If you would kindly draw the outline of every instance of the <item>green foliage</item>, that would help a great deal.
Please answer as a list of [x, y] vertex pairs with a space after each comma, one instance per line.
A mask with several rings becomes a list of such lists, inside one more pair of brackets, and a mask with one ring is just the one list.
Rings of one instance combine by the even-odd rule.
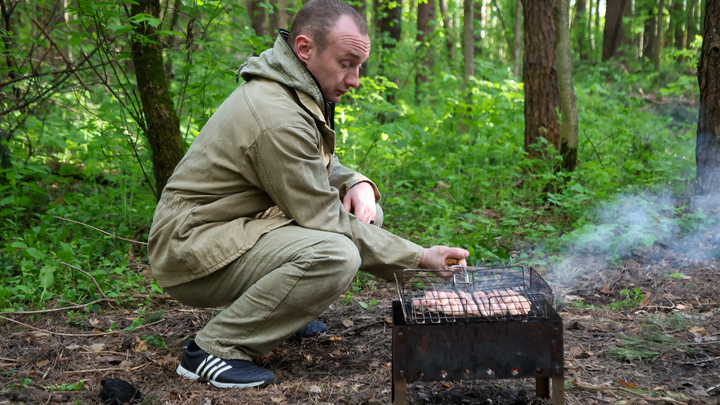
[[619, 301], [611, 303], [609, 307], [611, 310], [616, 311], [627, 309], [631, 309], [638, 305], [644, 299], [644, 295], [642, 291], [638, 288], [632, 289], [625, 288], [620, 291], [621, 296], [624, 296], [625, 298]]
[[679, 313], [672, 313], [668, 315], [652, 315], [647, 318], [640, 332], [639, 336], [630, 336], [622, 334], [618, 337], [616, 345], [610, 349], [609, 354], [616, 359], [623, 361], [643, 360], [654, 361], [662, 354], [670, 351], [677, 350], [689, 355], [693, 355], [695, 351], [692, 347], [686, 346], [681, 344], [678, 339], [669, 333], [670, 331], [685, 330], [688, 326], [688, 320]]
[[[541, 246], [553, 255], [599, 253], [614, 259], [637, 247], [653, 245], [679, 232], [698, 232], [718, 223], [711, 212], [685, 205], [675, 206], [662, 196], [683, 193], [694, 178], [694, 126], [696, 121], [676, 100], [697, 98], [696, 78], [686, 72], [696, 63], [700, 40], [688, 50], [665, 51], [660, 72], [650, 72], [648, 61], [630, 61], [627, 70], [615, 63], [574, 65], [580, 131], [577, 168], [573, 173], [557, 172], [558, 153], [550, 148], [548, 160], [530, 160], [525, 157], [523, 85], [509, 72], [505, 35], [509, 35], [497, 18], [486, 19], [483, 56], [475, 59], [475, 77], [463, 88], [461, 62], [450, 59], [445, 40], [450, 36], [459, 55], [459, 25], [445, 33], [438, 24], [428, 43], [437, 57], [431, 69], [418, 63], [413, 12], [407, 3], [403, 7], [403, 37], [394, 49], [380, 49], [378, 36], [373, 36], [373, 52], [361, 87], [349, 93], [337, 107], [337, 152], [345, 166], [357, 169], [375, 181], [380, 188], [387, 229], [424, 246], [442, 244], [466, 247], [471, 253], [468, 264], [523, 259], [528, 247]], [[30, 30], [16, 29], [2, 34], [13, 46], [1, 49], [7, 63], [0, 64], [0, 77], [19, 77], [12, 87], [1, 83], [3, 115], [0, 134], [11, 154], [13, 168], [0, 170], [0, 311], [91, 302], [105, 296], [117, 300], [124, 294], [163, 292], [136, 269], [148, 265], [146, 247], [116, 239], [79, 224], [61, 221], [57, 216], [84, 223], [122, 237], [146, 242], [155, 205], [151, 153], [142, 133], [144, 125], [130, 58], [131, 41], [153, 41], [163, 46], [169, 82], [187, 147], [223, 100], [237, 87], [232, 72], [254, 53], [269, 47], [275, 38], [254, 36], [246, 11], [239, 3], [218, 1], [180, 2], [181, 24], [170, 28], [170, 11], [160, 19], [144, 14], [132, 17], [114, 2], [82, 0], [68, 4], [69, 19], [51, 31], [57, 42], [65, 38], [84, 84], [52, 63], [30, 63], [48, 44]], [[51, 12], [55, 2], [18, 3], [18, 21], [28, 21], [39, 12]], [[647, 223], [606, 221], [607, 213], [643, 210]], [[372, 276], [359, 272], [346, 295], [346, 303], [371, 285]], [[44, 95], [21, 108], [12, 104], [15, 92]], [[132, 29], [143, 22], [158, 29], [156, 38], [144, 38]], [[499, 0], [509, 26], [513, 26], [515, 1]], [[67, 323], [80, 326], [86, 322], [86, 311], [69, 312]], [[448, 3], [448, 18], [459, 21], [463, 10], [457, 1]], [[416, 86], [415, 75], [423, 68], [431, 79]], [[631, 31], [642, 32], [643, 18], [631, 20]], [[650, 109], [648, 103], [663, 97], [668, 101]], [[634, 303], [638, 297], [630, 290], [623, 301]], [[152, 320], [144, 313], [133, 328]]]

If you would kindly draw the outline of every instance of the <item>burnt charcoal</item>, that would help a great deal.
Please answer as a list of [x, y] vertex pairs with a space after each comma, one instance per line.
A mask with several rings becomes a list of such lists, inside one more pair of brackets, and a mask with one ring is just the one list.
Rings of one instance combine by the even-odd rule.
[[142, 400], [142, 395], [139, 390], [126, 381], [119, 379], [106, 379], [101, 381], [103, 388], [99, 395], [106, 404], [113, 405], [121, 405], [127, 403], [136, 403]]

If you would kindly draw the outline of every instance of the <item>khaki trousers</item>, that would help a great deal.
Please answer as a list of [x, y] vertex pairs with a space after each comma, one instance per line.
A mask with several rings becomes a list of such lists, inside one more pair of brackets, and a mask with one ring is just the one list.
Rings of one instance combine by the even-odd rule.
[[[211, 320], [197, 335], [195, 340], [199, 347], [212, 355], [226, 360], [237, 359], [249, 360], [268, 353], [301, 328], [318, 317], [336, 298], [346, 290], [361, 264], [359, 253], [353, 242], [344, 235], [307, 229], [296, 225], [289, 225], [274, 230], [262, 236], [252, 248], [237, 260], [224, 268], [197, 280], [164, 289], [168, 294], [182, 303], [194, 307], [227, 307]], [[381, 227], [383, 218], [379, 205], [375, 224]]]

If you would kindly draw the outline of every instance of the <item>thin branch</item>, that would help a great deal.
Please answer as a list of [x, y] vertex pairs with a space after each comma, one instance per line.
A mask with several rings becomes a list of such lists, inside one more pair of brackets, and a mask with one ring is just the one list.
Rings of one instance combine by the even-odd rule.
[[93, 372], [104, 371], [134, 371], [148, 366], [154, 363], [148, 362], [141, 365], [135, 367], [129, 368], [112, 368], [92, 369], [72, 371], [65, 371], [62, 373], [66, 374], [87, 373]]
[[60, 263], [66, 266], [74, 269], [84, 274], [90, 278], [91, 278], [94, 283], [97, 287], [99, 291], [103, 296], [104, 298], [109, 299], [102, 289], [101, 287], [93, 276], [87, 272], [77, 267], [67, 263], [60, 261]]
[[[48, 40], [51, 44], [58, 52], [61, 57], [69, 68], [74, 68], [73, 64], [68, 59], [62, 51], [57, 45], [44, 28], [40, 24], [37, 20], [33, 18], [32, 20], [34, 24], [38, 27]], [[73, 69], [73, 74], [88, 92], [92, 93], [89, 87], [85, 84], [77, 73]]]
[[587, 135], [584, 129], [583, 128], [583, 133], [591, 145], [602, 167], [604, 168], [604, 165], [598, 152], [595, 146]]
[[0, 315], [0, 319], [4, 319], [8, 321], [16, 323], [31, 329], [50, 334], [60, 336], [83, 337], [90, 337], [108, 335], [115, 334], [126, 331], [129, 332], [154, 325], [165, 321], [165, 319], [162, 319], [155, 322], [139, 326], [132, 330], [128, 330], [124, 329], [107, 332], [92, 333], [88, 334], [76, 334], [56, 332], [51, 331], [35, 327], [13, 319], [5, 317]]
[[[102, 298], [102, 299], [95, 300], [84, 304], [80, 304], [72, 306], [32, 311], [23, 311], [8, 312], [6, 313], [16, 315], [37, 314], [41, 314], [54, 312], [58, 312], [67, 310], [71, 310], [83, 308], [97, 303], [104, 302], [113, 301], [114, 299]], [[165, 295], [156, 295], [138, 294], [133, 295], [122, 295], [116, 298], [115, 299], [126, 298], [146, 298], [169, 299], [173, 299], [169, 296]]]
[[100, 229], [84, 223], [57, 216], [54, 217], [56, 218], [65, 221], [74, 223], [82, 225], [98, 231], [105, 234], [124, 241], [135, 243], [143, 245], [148, 245], [148, 243], [124, 238]]

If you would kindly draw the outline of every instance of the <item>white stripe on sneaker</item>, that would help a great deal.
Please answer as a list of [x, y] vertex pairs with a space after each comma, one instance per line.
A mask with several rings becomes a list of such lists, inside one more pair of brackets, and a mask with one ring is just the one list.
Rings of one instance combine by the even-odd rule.
[[227, 365], [224, 361], [220, 361], [212, 367], [209, 368], [205, 371], [206, 379], [210, 380], [212, 379], [212, 375], [214, 374], [216, 370], [224, 367]]
[[[212, 358], [212, 361], [204, 365], [199, 366], [197, 374], [204, 378], [207, 378], [208, 370], [212, 368], [214, 364], [218, 363], [216, 362], [221, 362], [222, 360], [218, 358]], [[209, 356], [208, 359], [209, 361], [212, 356]]]
[[216, 380], [219, 375], [228, 370], [232, 368], [233, 367], [229, 365], [225, 365], [225, 366], [221, 368], [212, 375], [211, 374], [210, 380]]

